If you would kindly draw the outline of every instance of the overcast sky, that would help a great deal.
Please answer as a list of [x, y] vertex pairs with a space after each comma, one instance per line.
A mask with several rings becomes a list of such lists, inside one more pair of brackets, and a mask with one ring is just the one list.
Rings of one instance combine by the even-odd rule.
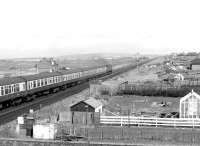
[[200, 51], [200, 2], [191, 0], [136, 0], [80, 0], [25, 0], [1, 0], [0, 5], [0, 58], [30, 57], [51, 56], [55, 56], [79, 53], [113, 52], [120, 53], [136, 53], [138, 52], [147, 54], [152, 53], [161, 54], [173, 52], [192, 51]]

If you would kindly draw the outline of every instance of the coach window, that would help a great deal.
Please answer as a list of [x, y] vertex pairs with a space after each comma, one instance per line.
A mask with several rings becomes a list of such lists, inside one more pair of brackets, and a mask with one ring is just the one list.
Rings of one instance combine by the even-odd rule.
[[50, 82], [50, 78], [47, 78], [47, 83], [49, 86]]
[[30, 81], [30, 89], [34, 88], [33, 87], [33, 81]]
[[1, 91], [1, 95], [4, 95], [4, 87], [2, 86], [0, 87]]
[[53, 77], [51, 77], [50, 80], [51, 84], [55, 83], [54, 82]]
[[41, 86], [45, 85], [44, 84], [44, 82], [42, 78], [41, 80]]
[[61, 75], [62, 81], [63, 81], [67, 80], [66, 79], [64, 75], [62, 77]]
[[52, 84], [53, 84], [53, 77], [49, 78], [49, 83]]
[[54, 79], [55, 78], [51, 77], [51, 81], [52, 85], [54, 83]]
[[45, 84], [43, 85], [47, 85], [47, 78], [43, 79], [45, 80]]
[[49, 78], [46, 78], [47, 82], [47, 85], [49, 85]]
[[20, 91], [19, 86], [19, 84], [16, 84], [15, 87], [15, 91], [18, 92]]
[[51, 84], [51, 78], [48, 78], [48, 85]]
[[51, 84], [51, 78], [48, 78], [48, 85]]
[[58, 82], [61, 82], [61, 79], [59, 75], [58, 78]]
[[67, 82], [68, 79], [68, 75], [65, 75], [66, 79]]
[[56, 78], [54, 76], [53, 79], [54, 83], [56, 83]]
[[1, 94], [3, 97], [4, 93], [4, 87], [2, 86], [0, 88], [1, 90]]
[[3, 87], [5, 87], [5, 94], [8, 94], [8, 86], [7, 85]]
[[37, 85], [39, 88], [41, 84], [41, 80], [37, 80]]
[[9, 85], [8, 88], [8, 92], [10, 95], [11, 91], [11, 85]]
[[30, 87], [30, 82], [27, 82], [27, 88], [29, 91]]
[[66, 81], [66, 75], [63, 75], [63, 81]]
[[45, 86], [45, 79], [42, 79], [42, 85]]
[[33, 88], [37, 87], [36, 86], [36, 81], [33, 81]]
[[11, 93], [14, 93], [14, 85], [15, 84], [11, 85]]

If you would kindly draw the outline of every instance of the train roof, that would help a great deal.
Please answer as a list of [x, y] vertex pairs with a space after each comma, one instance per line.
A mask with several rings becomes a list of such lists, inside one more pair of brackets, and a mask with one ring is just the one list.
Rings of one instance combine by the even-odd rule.
[[51, 77], [55, 76], [59, 76], [63, 74], [59, 72], [43, 72], [41, 73], [32, 75], [24, 76], [22, 77], [27, 81], [28, 81], [40, 79]]
[[1, 78], [0, 81], [0, 86], [5, 85], [15, 84], [18, 83], [25, 82], [25, 80], [23, 78], [19, 77], [3, 77], [5, 78]]

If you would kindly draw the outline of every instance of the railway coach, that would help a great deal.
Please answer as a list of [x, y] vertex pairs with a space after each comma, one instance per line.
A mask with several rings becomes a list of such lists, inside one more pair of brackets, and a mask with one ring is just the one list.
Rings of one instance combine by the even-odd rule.
[[110, 65], [103, 65], [105, 66], [94, 67], [90, 68], [78, 69], [66, 71], [49, 72], [45, 72], [33, 75], [24, 76], [12, 77], [8, 77], [0, 79], [0, 110], [11, 106], [15, 106], [21, 104], [21, 103], [31, 101], [43, 95], [48, 95], [46, 94], [54, 93], [60, 90], [63, 90], [70, 87], [86, 82], [92, 79], [104, 76], [112, 73], [112, 66]]

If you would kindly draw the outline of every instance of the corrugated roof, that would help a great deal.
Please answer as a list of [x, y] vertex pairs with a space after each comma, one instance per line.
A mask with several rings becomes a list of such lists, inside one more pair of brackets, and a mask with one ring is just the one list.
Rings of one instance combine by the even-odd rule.
[[95, 99], [91, 97], [89, 99], [82, 101], [89, 105], [95, 108], [96, 108], [102, 105], [102, 103], [98, 100]]

